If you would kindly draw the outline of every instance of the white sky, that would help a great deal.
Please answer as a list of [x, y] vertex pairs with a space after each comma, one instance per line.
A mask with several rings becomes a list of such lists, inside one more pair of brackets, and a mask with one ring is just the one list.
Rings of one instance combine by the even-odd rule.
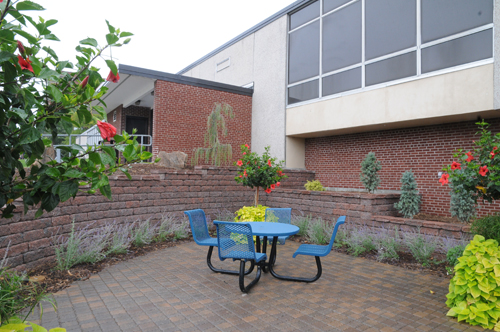
[[[115, 28], [134, 33], [131, 43], [120, 48], [113, 48], [112, 52], [115, 62], [139, 67], [173, 73], [177, 72], [266, 18], [294, 2], [294, 0], [146, 0], [139, 1], [125, 0], [78, 1], [72, 0], [33, 0], [48, 9], [41, 12], [24, 12], [33, 16], [39, 15], [46, 19], [56, 19], [60, 22], [51, 27], [52, 32], [62, 41], [46, 43], [55, 49], [60, 59], [75, 62], [75, 48], [80, 40], [89, 37], [97, 39], [100, 44], [104, 43], [107, 31], [106, 18]], [[104, 61], [96, 63], [96, 67], [106, 67]]]

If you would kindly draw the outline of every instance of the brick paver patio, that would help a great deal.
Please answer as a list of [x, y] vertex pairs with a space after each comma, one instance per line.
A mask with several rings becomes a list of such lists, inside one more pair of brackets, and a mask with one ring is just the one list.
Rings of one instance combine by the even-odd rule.
[[[182, 244], [114, 265], [85, 281], [78, 282], [54, 295], [60, 308], [56, 313], [46, 305], [42, 323], [45, 328], [60, 326], [70, 331], [294, 331], [479, 331], [484, 329], [459, 323], [445, 316], [447, 309], [444, 303], [449, 280], [434, 276], [333, 252], [323, 259], [323, 275], [319, 281], [309, 284], [280, 281], [265, 273], [258, 284], [246, 296], [241, 293], [238, 286], [238, 277], [212, 273], [205, 263], [207, 248], [197, 246], [194, 242]], [[289, 240], [286, 245], [279, 247], [276, 270], [281, 274], [313, 275], [315, 271], [314, 258], [298, 256], [295, 260], [291, 256], [299, 244]], [[214, 250], [213, 262], [215, 266], [238, 267], [238, 262], [220, 262]], [[31, 321], [38, 322], [34, 313]]]

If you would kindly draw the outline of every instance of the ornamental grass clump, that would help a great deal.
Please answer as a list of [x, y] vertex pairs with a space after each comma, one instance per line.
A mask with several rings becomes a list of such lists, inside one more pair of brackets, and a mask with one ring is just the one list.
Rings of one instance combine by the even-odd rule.
[[413, 218], [419, 211], [420, 207], [421, 199], [418, 193], [417, 186], [413, 172], [411, 170], [403, 173], [401, 180], [402, 185], [401, 190], [401, 195], [399, 201], [393, 205], [405, 218]]
[[313, 218], [310, 214], [306, 216], [302, 211], [298, 211], [300, 212], [297, 215], [296, 213], [292, 214], [291, 223], [292, 224], [299, 227], [299, 232], [296, 234], [299, 236], [303, 236], [301, 237], [307, 236], [307, 232], [310, 224]]
[[347, 247], [348, 252], [354, 256], [358, 256], [366, 252], [376, 249], [374, 242], [373, 234], [369, 228], [365, 225], [361, 226], [353, 226], [350, 232], [349, 236], [344, 239], [344, 243], [348, 246]]
[[454, 268], [455, 274], [450, 283], [446, 304], [450, 309], [446, 315], [456, 317], [459, 322], [464, 321], [472, 325], [479, 325], [484, 328], [500, 331], [500, 325], [499, 321], [500, 315], [500, 249], [496, 240], [491, 239], [487, 240], [482, 235], [475, 235], [472, 241], [468, 244], [463, 253], [462, 257], [458, 258], [459, 263]]
[[157, 233], [158, 227], [157, 225], [153, 225], [150, 223], [150, 219], [143, 221], [137, 221], [135, 226], [131, 226], [131, 232], [132, 242], [134, 246], [139, 247], [146, 245], [151, 243], [155, 237]]
[[361, 164], [361, 170], [360, 179], [366, 189], [367, 189], [369, 193], [373, 193], [377, 188], [380, 182], [380, 179], [377, 172], [381, 170], [381, 164], [376, 158], [375, 153], [369, 152]]
[[330, 238], [331, 234], [331, 230], [327, 222], [320, 217], [314, 219], [310, 222], [308, 227], [307, 236], [310, 242], [317, 244], [322, 245], [329, 243]]
[[133, 240], [130, 235], [130, 225], [117, 225], [113, 222], [113, 228], [110, 238], [109, 245], [107, 249], [107, 255], [120, 254], [125, 254], [130, 246]]
[[418, 231], [408, 231], [402, 232], [404, 244], [410, 252], [415, 259], [424, 266], [428, 266], [432, 255], [436, 250], [438, 246], [438, 242], [436, 238], [432, 236], [421, 233], [419, 228]]
[[389, 230], [383, 227], [377, 230], [373, 234], [373, 242], [377, 251], [377, 258], [379, 261], [386, 260], [399, 260], [398, 252], [401, 248], [401, 241], [399, 237], [399, 232], [397, 226], [395, 226], [394, 231]]

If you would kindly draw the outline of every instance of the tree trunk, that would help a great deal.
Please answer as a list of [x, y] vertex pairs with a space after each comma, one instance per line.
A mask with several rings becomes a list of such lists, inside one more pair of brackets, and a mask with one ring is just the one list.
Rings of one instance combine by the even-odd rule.
[[258, 205], [259, 197], [259, 187], [256, 187], [255, 200], [255, 207], [259, 206]]

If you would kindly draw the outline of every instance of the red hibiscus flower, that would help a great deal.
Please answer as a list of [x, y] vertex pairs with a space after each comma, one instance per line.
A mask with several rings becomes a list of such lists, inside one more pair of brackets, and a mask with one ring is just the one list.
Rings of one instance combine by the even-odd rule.
[[242, 166], [243, 164], [242, 160], [238, 160], [237, 163], [238, 166]]
[[472, 152], [468, 152], [465, 154], [469, 157], [465, 160], [468, 162], [470, 162], [475, 159], [474, 158], [472, 155]]
[[276, 185], [276, 187], [279, 187], [280, 186], [280, 182], [277, 182]]
[[456, 162], [454, 162], [451, 164], [451, 168], [452, 170], [459, 169], [460, 171], [461, 167], [461, 164]]
[[27, 56], [26, 60], [21, 57], [21, 55], [18, 55], [18, 59], [19, 65], [20, 65], [22, 70], [24, 70], [26, 69], [34, 73], [33, 69], [31, 65], [31, 62]]
[[272, 166], [271, 161], [271, 159], [268, 160], [268, 165], [271, 167]]
[[248, 144], [245, 144], [245, 147], [249, 149], [250, 148]]
[[243, 152], [243, 155], [246, 155], [246, 152]]
[[445, 173], [443, 173], [439, 181], [442, 185], [448, 184], [449, 180], [449, 174]]
[[89, 78], [88, 74], [80, 84], [80, 86], [82, 89], [85, 88], [88, 83]]
[[282, 176], [282, 174], [283, 174], [281, 170], [280, 170], [276, 173], [280, 176]]
[[244, 176], [247, 177], [248, 175], [247, 176], [247, 172], [248, 171], [244, 170]]
[[273, 191], [276, 187], [275, 184], [271, 184], [270, 187]]
[[101, 134], [101, 137], [106, 140], [111, 141], [109, 140], [115, 136], [117, 131], [115, 127], [109, 123], [98, 121], [97, 124]]
[[481, 168], [480, 166], [479, 173], [482, 176], [486, 176], [486, 174], [488, 171], [488, 170], [487, 166], [482, 166]]
[[115, 76], [112, 71], [111, 70], [106, 80], [109, 81], [113, 82], [114, 83], [118, 83], [118, 82], [120, 78], [119, 73], [115, 74], [117, 75]]
[[271, 188], [267, 188], [265, 191], [266, 193], [270, 194], [271, 192]]
[[238, 177], [242, 178], [244, 176], [241, 175]]

